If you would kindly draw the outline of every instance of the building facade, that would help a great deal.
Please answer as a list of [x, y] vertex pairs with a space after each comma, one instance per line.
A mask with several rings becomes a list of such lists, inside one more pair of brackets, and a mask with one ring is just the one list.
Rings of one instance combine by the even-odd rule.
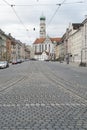
[[85, 20], [81, 23], [75, 23], [69, 24], [69, 26], [66, 30], [65, 34], [62, 36], [62, 40], [61, 40], [63, 44], [61, 44], [61, 45], [65, 44], [63, 45], [65, 46], [60, 46], [60, 44], [58, 46], [60, 52], [59, 53], [60, 56], [62, 52], [63, 54], [62, 50], [63, 52], [63, 47], [64, 47], [64, 52], [65, 58], [68, 58], [69, 62], [72, 62], [80, 64], [82, 62], [87, 64], [87, 18], [85, 18]]
[[34, 49], [35, 59], [42, 60], [49, 60], [47, 59], [54, 60], [55, 58], [56, 53], [55, 55], [55, 49], [56, 43], [60, 41], [60, 38], [49, 38], [48, 36], [45, 38], [40, 38], [36, 39], [33, 45]]
[[42, 15], [40, 18], [40, 38], [38, 38], [34, 41], [33, 46], [34, 54], [34, 58], [38, 60], [50, 60], [48, 59], [52, 60], [56, 58], [56, 51], [55, 47], [57, 43], [58, 41], [59, 43], [60, 38], [51, 38], [48, 36], [46, 36], [46, 26], [45, 22], [46, 18]]
[[[0, 29], [0, 60], [7, 60], [8, 56], [10, 54], [9, 49], [11, 48], [9, 48], [10, 46], [8, 48], [8, 42], [10, 44], [10, 40], [8, 36]], [[9, 54], [8, 54], [8, 53], [9, 53]]]
[[4, 60], [5, 61], [12, 62], [13, 61], [17, 62], [17, 60], [23, 60], [23, 62], [25, 58], [28, 58], [29, 60], [30, 56], [30, 51], [28, 46], [20, 41], [15, 39], [15, 38], [12, 37], [10, 33], [8, 34], [10, 35], [5, 34], [0, 28], [0, 61]]
[[69, 57], [69, 61], [73, 62], [80, 63], [81, 59], [81, 55], [82, 41], [82, 30], [83, 24], [79, 23], [74, 23], [69, 25], [68, 34], [68, 51], [67, 52], [69, 53], [67, 53]]
[[82, 31], [82, 42], [81, 55], [81, 61], [85, 63], [87, 63], [87, 15], [85, 19], [82, 23], [83, 24]]

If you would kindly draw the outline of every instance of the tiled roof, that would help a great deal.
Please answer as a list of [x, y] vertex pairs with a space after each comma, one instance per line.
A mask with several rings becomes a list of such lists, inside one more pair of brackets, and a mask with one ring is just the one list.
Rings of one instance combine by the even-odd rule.
[[[37, 38], [34, 43], [35, 44], [42, 44], [45, 40], [47, 38]], [[55, 41], [56, 42], [60, 42], [61, 38], [50, 38], [50, 39], [53, 43]]]
[[56, 42], [60, 42], [61, 38], [50, 38], [50, 39], [53, 43], [55, 41]]
[[34, 43], [35, 44], [39, 44], [43, 43], [46, 38], [37, 38]]
[[42, 55], [43, 52], [45, 52], [47, 56], [48, 54], [49, 56], [49, 52], [45, 51], [41, 52], [35, 52], [35, 55]]
[[49, 52], [45, 51], [46, 55], [49, 55]]

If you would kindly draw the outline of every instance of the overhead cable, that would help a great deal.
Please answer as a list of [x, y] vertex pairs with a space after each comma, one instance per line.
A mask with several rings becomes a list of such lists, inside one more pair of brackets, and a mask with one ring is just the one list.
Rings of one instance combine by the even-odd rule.
[[18, 15], [15, 9], [14, 8], [15, 5], [13, 5], [9, 4], [6, 0], [3, 0], [6, 4], [10, 6], [18, 19], [21, 24], [22, 24], [26, 31], [28, 31], [28, 30]]
[[57, 8], [53, 15], [52, 16], [48, 24], [49, 25], [52, 21], [56, 14], [61, 5], [61, 3]]
[[27, 32], [27, 30], [24, 24], [18, 15], [14, 8], [15, 5], [13, 5], [9, 4], [6, 0], [3, 0], [6, 4], [10, 6], [18, 19], [22, 25], [23, 25], [26, 30]]
[[22, 24], [25, 29], [27, 37], [29, 38], [28, 34], [28, 30], [25, 25], [20, 18], [17, 13], [16, 10], [15, 10], [13, 5], [11, 5], [13, 11], [21, 24]]
[[83, 1], [78, 1], [76, 2], [67, 2], [63, 4], [82, 4], [87, 2]]
[[51, 18], [48, 24], [49, 25], [51, 23], [57, 12], [61, 6], [62, 5], [64, 4], [66, 0], [63, 0], [63, 2], [59, 4], [57, 4], [58, 6]]
[[3, 0], [6, 4], [10, 6], [10, 4], [5, 0]]
[[[22, 7], [27, 6], [25, 7], [30, 6], [56, 6], [56, 4], [13, 4], [15, 5], [11, 4], [10, 4], [3, 0], [7, 5], [12, 6], [10, 5], [15, 6], [20, 6], [20, 7], [24, 6]], [[5, 6], [4, 4], [3, 6]]]
[[27, 29], [22, 21], [18, 15], [16, 11], [13, 6], [14, 5], [11, 5], [12, 9], [19, 21], [24, 27], [27, 32]]
[[[29, 6], [33, 7], [32, 6], [34, 7], [35, 6], [54, 6], [62, 4], [62, 3], [52, 4], [29, 4], [31, 5], [25, 4], [20, 5], [22, 4], [16, 4], [12, 5], [10, 4], [5, 0], [3, 0], [7, 5], [12, 6], [18, 6], [22, 7], [27, 6], [25, 7]], [[70, 4], [80, 4], [85, 3], [86, 5], [87, 2], [85, 1], [79, 1], [75, 2], [69, 2], [63, 3], [65, 5]], [[1, 6], [6, 6], [4, 5], [0, 5]]]

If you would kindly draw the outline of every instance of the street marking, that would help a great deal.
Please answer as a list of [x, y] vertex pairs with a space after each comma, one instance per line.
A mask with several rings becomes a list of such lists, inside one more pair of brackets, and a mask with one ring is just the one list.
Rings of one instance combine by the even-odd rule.
[[70, 106], [68, 107], [73, 106], [73, 107], [76, 106], [87, 106], [86, 104], [80, 103], [81, 104], [77, 103], [59, 103], [61, 104], [55, 103], [44, 104], [42, 103], [43, 104], [39, 103], [34, 103], [30, 104], [21, 104], [23, 105], [19, 104], [0, 104], [0, 107], [19, 107], [23, 106], [30, 107], [45, 107], [43, 106], [47, 107], [47, 106], [51, 107], [52, 105], [52, 107], [59, 106]]

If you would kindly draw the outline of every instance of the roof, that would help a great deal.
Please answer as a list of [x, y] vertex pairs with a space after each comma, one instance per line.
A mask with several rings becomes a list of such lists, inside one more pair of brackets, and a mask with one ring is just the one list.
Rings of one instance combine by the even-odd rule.
[[49, 55], [49, 52], [45, 51], [46, 55]]
[[[34, 43], [35, 44], [42, 44], [45, 40], [47, 38], [37, 38]], [[52, 43], [56, 42], [60, 42], [61, 38], [51, 38], [49, 39], [53, 42]]]
[[45, 51], [42, 52], [35, 52], [35, 55], [42, 55], [43, 53], [44, 52], [47, 54], [45, 55], [49, 55], [49, 52]]
[[41, 15], [40, 20], [45, 20], [46, 19], [44, 15], [42, 13], [42, 17]]
[[77, 30], [75, 29], [80, 29], [78, 28], [84, 25], [81, 23], [73, 23], [73, 25], [72, 23], [73, 29]]
[[45, 20], [45, 17], [40, 17], [40, 20]]
[[5, 32], [0, 29], [0, 34], [6, 37], [6, 38], [10, 38], [9, 37], [6, 33], [5, 35]]
[[84, 21], [81, 23], [84, 24], [87, 22], [87, 16]]
[[46, 38], [37, 38], [34, 43], [35, 44], [40, 44], [44, 42]]
[[49, 39], [53, 42], [60, 42], [61, 38], [51, 38]]

